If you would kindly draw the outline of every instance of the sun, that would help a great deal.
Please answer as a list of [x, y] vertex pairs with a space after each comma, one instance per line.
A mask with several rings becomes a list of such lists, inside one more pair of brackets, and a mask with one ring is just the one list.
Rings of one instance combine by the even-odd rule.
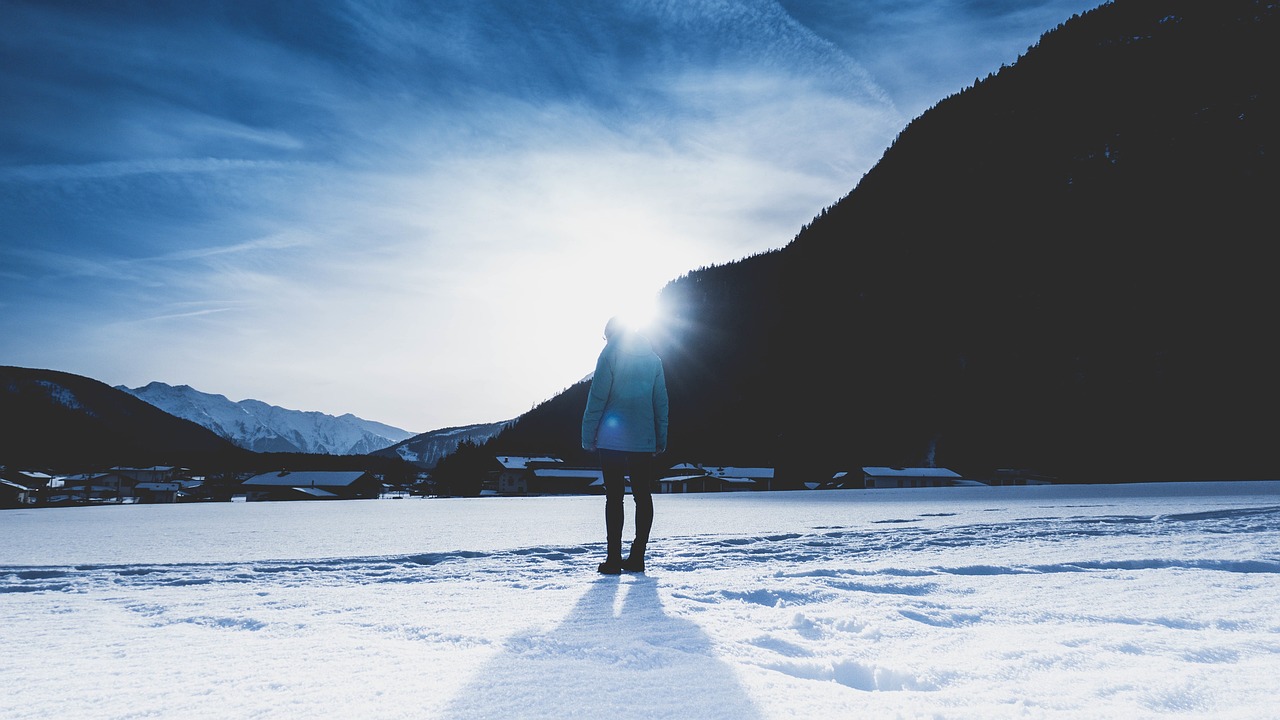
[[659, 316], [657, 300], [656, 296], [639, 296], [630, 299], [616, 308], [613, 316], [618, 317], [625, 327], [629, 329], [643, 332], [651, 329], [657, 321]]

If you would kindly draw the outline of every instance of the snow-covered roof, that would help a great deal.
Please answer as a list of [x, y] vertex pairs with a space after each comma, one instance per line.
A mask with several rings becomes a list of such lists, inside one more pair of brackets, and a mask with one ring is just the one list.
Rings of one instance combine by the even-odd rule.
[[744, 477], [732, 477], [715, 475], [711, 475], [704, 473], [690, 475], [674, 476], [661, 478], [660, 482], [682, 482], [686, 483], [691, 481], [711, 479], [728, 483], [740, 485], [754, 484], [757, 479]]
[[740, 467], [705, 467], [704, 469], [707, 474], [719, 477], [729, 477], [763, 479], [770, 479], [774, 477], [774, 468]]
[[917, 467], [913, 468], [899, 468], [871, 466], [861, 468], [866, 475], [878, 477], [931, 477], [962, 478], [959, 474], [951, 470], [944, 468]]
[[119, 477], [118, 473], [111, 472], [105, 473], [83, 473], [74, 475], [70, 475], [63, 478], [65, 484], [71, 485], [88, 482], [104, 478]]
[[495, 457], [504, 469], [526, 469], [529, 463], [537, 462], [546, 463], [558, 463], [563, 462], [561, 459], [549, 456], [533, 457], [503, 455]]
[[338, 496], [328, 491], [315, 487], [293, 487], [292, 489], [306, 495], [318, 498], [336, 498]]
[[0, 485], [8, 486], [17, 489], [21, 491], [29, 491], [31, 488], [0, 478]]
[[244, 481], [243, 485], [287, 487], [347, 487], [366, 474], [361, 471], [300, 471], [298, 472], [274, 472], [261, 474]]
[[591, 478], [602, 479], [604, 471], [597, 469], [548, 468], [539, 468], [532, 471], [535, 477], [585, 478]]
[[691, 480], [704, 478], [708, 476], [703, 473], [698, 473], [700, 474], [665, 477], [660, 480], [663, 482], [686, 482]]

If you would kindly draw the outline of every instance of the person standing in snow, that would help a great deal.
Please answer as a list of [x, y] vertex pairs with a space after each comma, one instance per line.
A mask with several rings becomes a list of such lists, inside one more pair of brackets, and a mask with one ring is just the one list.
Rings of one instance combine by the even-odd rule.
[[[597, 568], [600, 573], [644, 572], [644, 558], [653, 518], [652, 486], [656, 479], [656, 455], [666, 451], [668, 423], [668, 399], [662, 362], [642, 333], [624, 326], [618, 317], [608, 320], [604, 333], [606, 344], [598, 359], [582, 421], [581, 442], [584, 451], [599, 451], [606, 492], [607, 557]], [[629, 474], [635, 508], [635, 536], [627, 559], [621, 556], [621, 537], [624, 521], [625, 478]]]

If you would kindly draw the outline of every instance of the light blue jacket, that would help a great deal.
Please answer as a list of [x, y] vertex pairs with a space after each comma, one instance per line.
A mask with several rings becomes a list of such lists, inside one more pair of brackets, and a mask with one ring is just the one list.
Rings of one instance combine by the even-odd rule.
[[633, 332], [620, 332], [611, 338], [599, 356], [583, 417], [581, 435], [582, 447], [587, 450], [604, 449], [637, 452], [662, 452], [666, 451], [668, 422], [668, 399], [662, 362], [644, 336]]

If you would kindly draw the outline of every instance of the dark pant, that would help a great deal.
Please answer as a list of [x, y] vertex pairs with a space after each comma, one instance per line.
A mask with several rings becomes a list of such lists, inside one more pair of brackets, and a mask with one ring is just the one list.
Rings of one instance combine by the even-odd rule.
[[652, 485], [656, 478], [655, 459], [653, 453], [619, 451], [602, 449], [600, 453], [606, 496], [606, 511], [607, 551], [609, 559], [621, 558], [621, 538], [624, 521], [623, 503], [625, 491], [625, 477], [630, 476], [633, 498], [635, 505], [635, 537], [630, 550], [632, 559], [643, 559], [653, 520]]

